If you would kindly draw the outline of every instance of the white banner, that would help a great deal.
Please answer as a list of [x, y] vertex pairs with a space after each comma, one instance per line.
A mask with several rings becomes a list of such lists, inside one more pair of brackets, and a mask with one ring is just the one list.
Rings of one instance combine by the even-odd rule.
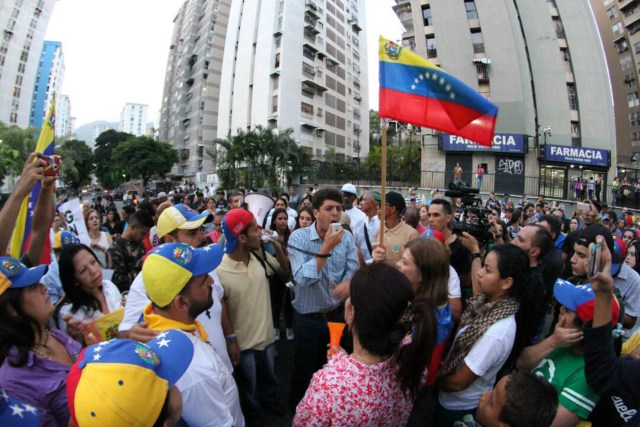
[[78, 237], [82, 243], [90, 247], [91, 247], [91, 242], [82, 213], [82, 209], [80, 204], [80, 200], [76, 198], [69, 201], [63, 204], [58, 208], [59, 212], [63, 213], [65, 218], [67, 229]]

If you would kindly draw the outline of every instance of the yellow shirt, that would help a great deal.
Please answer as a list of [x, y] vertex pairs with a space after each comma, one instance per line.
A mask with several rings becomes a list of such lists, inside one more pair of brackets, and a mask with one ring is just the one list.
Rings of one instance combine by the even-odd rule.
[[[416, 229], [407, 224], [403, 221], [400, 221], [400, 223], [391, 229], [384, 227], [384, 245], [386, 252], [386, 262], [389, 264], [394, 265], [401, 259], [405, 244], [412, 240], [420, 237]], [[377, 240], [379, 243], [379, 238]]]
[[636, 333], [632, 336], [623, 344], [621, 354], [623, 356], [629, 355], [639, 344], [640, 346], [640, 332]]
[[[216, 271], [224, 290], [224, 298], [227, 304], [230, 319], [241, 351], [248, 350], [262, 350], [274, 342], [273, 323], [271, 309], [269, 282], [265, 274], [265, 269], [252, 253], [248, 266], [240, 261], [234, 261], [226, 253]], [[266, 252], [267, 262], [276, 269], [280, 269], [280, 263], [273, 257]], [[271, 269], [265, 264], [268, 270], [267, 274], [272, 274]]]

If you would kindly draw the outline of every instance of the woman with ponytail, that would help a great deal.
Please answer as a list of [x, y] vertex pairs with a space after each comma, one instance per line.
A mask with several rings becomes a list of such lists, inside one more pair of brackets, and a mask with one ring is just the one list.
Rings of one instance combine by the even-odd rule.
[[[450, 426], [468, 414], [474, 414], [483, 392], [492, 390], [497, 374], [511, 352], [516, 338], [516, 315], [520, 307], [521, 299], [525, 297], [528, 284], [529, 259], [525, 251], [511, 244], [495, 246], [487, 255], [481, 268], [479, 258], [474, 259], [472, 269], [473, 296], [467, 300], [467, 306], [462, 315], [452, 348], [441, 366], [436, 384], [440, 391], [438, 398], [439, 402], [436, 412], [436, 426]], [[477, 244], [472, 237], [464, 233], [463, 242]]]
[[431, 306], [424, 300], [414, 300], [413, 287], [403, 273], [384, 263], [375, 263], [358, 270], [351, 280], [349, 295], [345, 303], [345, 320], [353, 335], [353, 353], [349, 356], [338, 348], [325, 367], [314, 375], [305, 395], [297, 408], [293, 422], [294, 426], [398, 426], [405, 425], [416, 397], [422, 385], [422, 375], [429, 362], [436, 338], [436, 324]]

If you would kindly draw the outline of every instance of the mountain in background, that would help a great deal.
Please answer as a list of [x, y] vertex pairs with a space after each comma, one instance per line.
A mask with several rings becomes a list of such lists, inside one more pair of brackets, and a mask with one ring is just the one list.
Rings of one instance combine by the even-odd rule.
[[85, 141], [90, 148], [93, 149], [95, 148], [95, 139], [103, 132], [110, 129], [118, 130], [119, 126], [118, 122], [96, 121], [83, 125], [79, 127], [75, 130], [75, 138], [79, 140]]

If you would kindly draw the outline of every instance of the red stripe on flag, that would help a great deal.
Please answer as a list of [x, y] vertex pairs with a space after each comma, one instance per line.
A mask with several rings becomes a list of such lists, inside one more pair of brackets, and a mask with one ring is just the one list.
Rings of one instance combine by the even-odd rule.
[[485, 146], [491, 146], [494, 133], [496, 117], [480, 113], [476, 110], [454, 103], [398, 91], [390, 89], [381, 88], [379, 94], [379, 116], [434, 129], [464, 137]]

